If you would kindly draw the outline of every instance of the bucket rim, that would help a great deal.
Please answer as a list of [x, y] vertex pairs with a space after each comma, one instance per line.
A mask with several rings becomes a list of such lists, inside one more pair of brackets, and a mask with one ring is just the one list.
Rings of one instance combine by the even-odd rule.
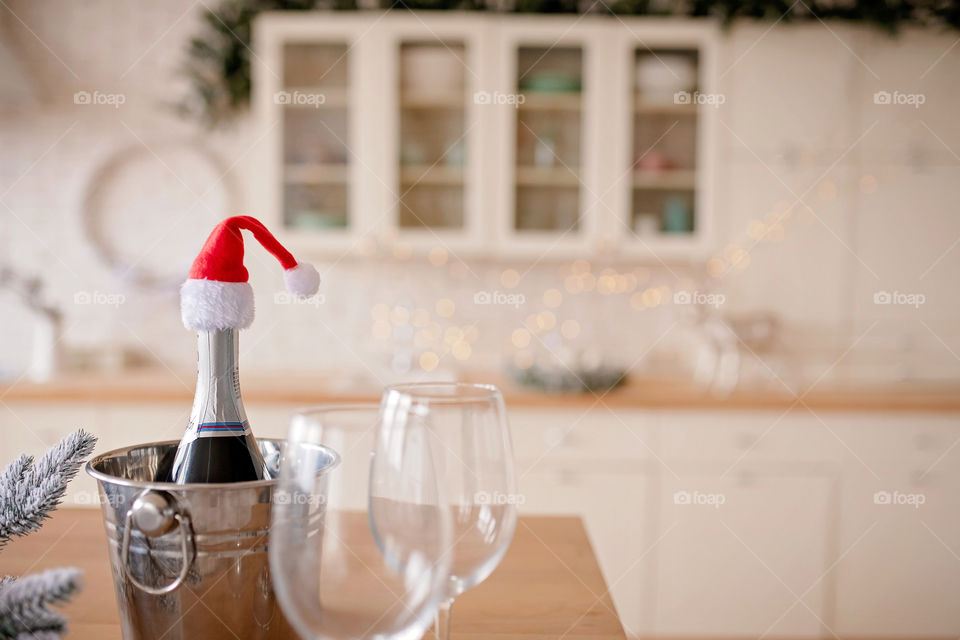
[[[260, 480], [220, 483], [194, 483], [182, 484], [170, 482], [133, 480], [111, 475], [96, 469], [95, 465], [107, 458], [114, 457], [137, 449], [161, 446], [179, 446], [179, 440], [167, 440], [142, 443], [113, 449], [100, 454], [88, 461], [84, 467], [85, 472], [100, 483], [143, 489], [152, 489], [169, 491], [182, 490], [187, 487], [200, 486], [222, 490], [241, 490], [270, 487], [276, 485], [279, 479], [273, 478]], [[340, 456], [336, 451], [322, 445], [316, 445], [329, 450], [332, 460], [328, 468], [333, 468], [340, 462]], [[286, 439], [268, 438], [257, 438], [258, 441], [274, 443], [280, 445], [286, 442]]]

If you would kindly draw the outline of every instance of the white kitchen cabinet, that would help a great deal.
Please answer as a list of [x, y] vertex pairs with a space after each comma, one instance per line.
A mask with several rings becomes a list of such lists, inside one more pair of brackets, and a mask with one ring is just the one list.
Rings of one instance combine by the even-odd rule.
[[249, 419], [258, 437], [283, 439], [287, 437], [293, 415], [302, 407], [298, 405], [266, 404], [252, 402], [254, 403], [245, 403], [245, 408]]
[[255, 110], [266, 115], [259, 133], [267, 148], [261, 168], [261, 191], [256, 194], [261, 215], [276, 228], [283, 228], [287, 239], [295, 245], [307, 244], [329, 250], [347, 251], [370, 232], [378, 215], [384, 215], [389, 205], [383, 190], [363, 189], [363, 185], [383, 179], [385, 161], [377, 165], [363, 150], [387, 138], [383, 118], [377, 118], [375, 105], [364, 99], [385, 82], [385, 69], [373, 61], [383, 43], [373, 38], [363, 49], [354, 46], [368, 25], [360, 16], [342, 16], [335, 24], [321, 20], [311, 25], [294, 16], [275, 16], [273, 28], [257, 30], [258, 51], [253, 66], [256, 90], [252, 98]]
[[602, 405], [587, 409], [561, 410], [511, 410], [510, 418], [517, 464], [518, 490], [525, 500], [520, 510], [525, 513], [546, 514], [574, 513], [583, 517], [602, 571], [624, 625], [630, 634], [647, 635], [652, 631], [651, 589], [655, 554], [649, 546], [655, 525], [650, 501], [659, 465], [650, 455], [656, 448], [656, 414], [648, 410], [614, 411]]
[[[960, 498], [960, 476], [955, 458], [952, 463], [924, 474], [924, 466], [905, 467], [897, 471], [883, 470], [880, 483], [868, 473], [851, 474], [844, 486], [841, 549], [848, 552], [837, 567], [837, 622], [835, 631], [839, 634], [878, 637], [953, 637], [960, 628], [960, 612], [956, 606], [960, 594]], [[924, 501], [917, 504], [917, 495]]]
[[93, 430], [101, 439], [98, 445], [98, 452], [150, 442], [180, 441], [190, 420], [191, 404], [189, 400], [185, 404], [171, 403], [105, 403], [99, 407], [100, 420]]
[[[719, 410], [611, 409], [600, 403], [591, 408], [510, 408], [522, 513], [581, 515], [620, 616], [631, 635], [651, 637], [822, 637], [946, 637], [960, 633], [956, 604], [960, 587], [960, 414], [835, 412], [831, 411]], [[120, 403], [15, 401], [0, 405], [0, 452], [6, 461], [20, 452], [38, 454], [71, 430], [82, 426], [101, 437], [98, 452], [142, 442], [178, 439], [186, 423], [190, 406], [176, 402]], [[247, 411], [258, 437], [284, 437], [294, 406], [250, 402]], [[95, 506], [95, 482], [82, 473], [71, 485], [66, 501], [69, 506]], [[877, 503], [877, 492], [889, 493], [892, 504]]]
[[835, 428], [831, 423], [837, 421], [837, 414], [815, 415], [801, 405], [788, 411], [719, 411], [708, 414], [702, 411], [660, 411], [657, 419], [662, 424], [660, 453], [668, 465], [707, 465], [721, 468], [723, 473], [735, 473], [751, 465], [801, 465], [810, 466], [834, 464], [834, 468], [838, 467], [844, 453], [843, 446], [831, 431]]
[[836, 569], [836, 632], [841, 635], [885, 637], [954, 637], [960, 629], [960, 613], [956, 605], [960, 595], [960, 455], [960, 417], [953, 415], [877, 415], [852, 416], [839, 432], [850, 448], [844, 470], [839, 549], [844, 554]]
[[562, 460], [576, 463], [609, 459], [640, 460], [647, 459], [656, 445], [655, 439], [656, 413], [649, 411], [615, 411], [600, 405], [590, 408], [578, 408], [567, 410], [543, 410], [515, 409], [509, 412], [515, 455], [519, 473], [535, 467], [541, 461], [553, 461]]
[[5, 403], [0, 403], [0, 443], [2, 443], [4, 456], [0, 462], [12, 459], [20, 453], [35, 455], [42, 453], [64, 436], [72, 431], [82, 428], [93, 433], [97, 433], [101, 415], [95, 406], [80, 404], [75, 406], [51, 405], [42, 402], [18, 403]]
[[[0, 404], [0, 468], [22, 452], [36, 457], [41, 455], [67, 434], [80, 428], [97, 436], [98, 441], [93, 455], [99, 455], [108, 451], [140, 444], [164, 441], [179, 441], [188, 423], [191, 407], [188, 399], [186, 403], [165, 402], [135, 403], [105, 402], [13, 402]], [[283, 438], [286, 434], [294, 406], [259, 405], [253, 404], [247, 408], [257, 436]], [[69, 485], [65, 503], [70, 506], [96, 506], [96, 482], [82, 471]]]
[[[257, 23], [258, 54], [254, 62], [256, 104], [271, 152], [264, 160], [268, 187], [262, 195], [263, 209], [293, 243], [305, 249], [342, 255], [372, 251], [376, 242], [393, 245], [396, 252], [439, 248], [467, 253], [486, 245], [486, 186], [482, 181], [487, 152], [484, 136], [491, 113], [488, 105], [474, 98], [488, 83], [489, 39], [484, 21], [455, 14], [421, 16], [401, 11], [387, 16], [372, 13], [295, 15], [280, 13], [262, 16]], [[290, 210], [289, 180], [309, 183], [314, 190], [346, 192], [344, 197], [318, 197], [303, 211]], [[275, 96], [287, 92], [294, 102], [297, 90], [304, 96], [335, 96], [312, 109], [276, 103]], [[284, 86], [291, 65], [299, 65], [304, 75], [317, 77], [315, 85], [306, 87]], [[290, 135], [287, 113], [305, 111], [311, 115], [301, 135]], [[325, 58], [296, 57], [298, 49], [333, 49]], [[290, 161], [292, 155], [332, 155], [335, 161]], [[323, 202], [334, 202], [336, 212], [325, 212]], [[329, 90], [330, 78], [337, 80]]]
[[[609, 39], [607, 56], [614, 64], [606, 65], [612, 98], [603, 107], [610, 116], [603, 119], [604, 137], [611, 141], [602, 157], [600, 208], [615, 213], [607, 222], [614, 226], [601, 229], [601, 238], [612, 237], [619, 252], [632, 257], [656, 256], [706, 259], [713, 246], [715, 219], [711, 212], [717, 199], [716, 186], [717, 142], [719, 138], [719, 121], [727, 98], [717, 90], [719, 40], [711, 30], [696, 22], [670, 21], [656, 29], [644, 30], [627, 29], [626, 37]], [[697, 87], [687, 102], [677, 97], [669, 103], [649, 98], [641, 85], [638, 66], [644, 61], [663, 67], [678, 56], [693, 56]], [[665, 232], [650, 234], [644, 228], [644, 215], [649, 220], [652, 208], [665, 210], [671, 201], [673, 208], [682, 202], [691, 216], [689, 229], [684, 234], [667, 228], [673, 223], [665, 219], [661, 220]], [[674, 160], [673, 166], [652, 171], [644, 170], [644, 162], [662, 154]]]
[[541, 514], [575, 514], [582, 517], [600, 566], [622, 622], [628, 633], [647, 636], [652, 631], [651, 604], [651, 579], [655, 554], [650, 546], [654, 523], [650, 520], [651, 476], [643, 467], [636, 464], [587, 463], [582, 465], [547, 462], [521, 477], [518, 483], [520, 493], [525, 498], [520, 513]]
[[[605, 28], [594, 21], [579, 28], [557, 31], [561, 23], [553, 19], [539, 20], [525, 15], [518, 20], [499, 19], [496, 27], [499, 55], [494, 91], [496, 95], [523, 96], [516, 108], [501, 108], [499, 125], [493, 132], [497, 139], [494, 183], [499, 187], [496, 205], [496, 238], [508, 251], [531, 255], [550, 253], [580, 254], [597, 242], [599, 215], [583, 215], [588, 211], [596, 211], [598, 195], [600, 119], [605, 92], [603, 54]], [[569, 85], [560, 89], [540, 90], [535, 86], [539, 74], [566, 77]]]
[[827, 632], [830, 614], [826, 576], [832, 546], [842, 445], [807, 409], [797, 408], [790, 411], [663, 411], [659, 413], [661, 470], [657, 496], [658, 548], [655, 627], [656, 635], [697, 636], [707, 635], [815, 637]]
[[960, 150], [960, 133], [957, 129], [955, 105], [960, 98], [960, 83], [957, 73], [960, 54], [954, 46], [956, 34], [948, 32], [939, 33], [909, 27], [892, 39], [880, 32], [867, 31], [858, 38], [856, 51], [860, 57], [860, 99], [852, 103], [855, 116], [863, 127], [875, 125], [858, 150], [863, 159], [885, 165], [911, 164], [925, 161], [934, 166], [956, 166], [956, 153]]
[[821, 622], [827, 612], [826, 599], [828, 592], [822, 578], [827, 570], [832, 514], [830, 510], [834, 479], [813, 473], [798, 475], [782, 475], [744, 470], [723, 477], [722, 472], [708, 473], [661, 474], [658, 521], [660, 540], [657, 546], [657, 565], [655, 630], [656, 636], [799, 637], [819, 637], [826, 632]]
[[[619, 249], [635, 257], [692, 257], [705, 251], [712, 232], [714, 108], [696, 104], [699, 95], [713, 90], [717, 28], [702, 21], [632, 19], [612, 21], [593, 16], [535, 16], [392, 12], [267, 14], [257, 17], [254, 60], [254, 103], [269, 151], [263, 158], [266, 187], [259, 197], [262, 210], [294, 245], [336, 255], [372, 252], [379, 241], [400, 257], [434, 249], [507, 258], [575, 257]], [[638, 60], [668, 55], [686, 56], [696, 68], [689, 104], [672, 95], [653, 104], [636, 82]], [[655, 146], [662, 159], [641, 172], [633, 167]], [[637, 235], [636, 211], [648, 217], [643, 238]], [[635, 133], [624, 142], [623, 128]]]
[[[921, 213], [953, 209], [954, 195], [960, 172], [957, 162], [949, 153], [934, 139], [924, 130], [929, 155], [916, 161], [933, 166], [898, 166], [871, 162], [863, 167], [863, 174], [870, 180], [868, 192], [860, 193], [856, 203], [859, 216], [873, 222], [855, 226], [854, 245], [859, 259], [870, 268], [858, 268], [852, 274], [852, 331], [858, 336], [867, 332], [863, 346], [888, 352], [891, 361], [899, 365], [894, 373], [908, 378], [927, 377], [947, 377], [955, 375], [960, 342], [956, 327], [960, 319], [960, 300], [954, 295], [935, 293], [952, 290], [960, 264], [960, 255], [954, 244], [960, 235], [960, 220], [955, 216], [917, 215]], [[878, 304], [875, 296], [885, 293], [890, 296], [889, 304]], [[925, 118], [922, 113], [913, 117]]]
[[[847, 265], [852, 265], [873, 283], [873, 278], [851, 254], [848, 238], [855, 221], [846, 186], [858, 178], [845, 166], [834, 167], [828, 172], [817, 166], [790, 166], [767, 159], [758, 160], [748, 153], [748, 159], [723, 167], [725, 215], [718, 222], [723, 237], [736, 238], [733, 245], [750, 249], [748, 259], [741, 265], [731, 264], [735, 254], [723, 253], [724, 268], [729, 270], [723, 289], [726, 296], [723, 312], [750, 314], [774, 308], [818, 334], [818, 347], [833, 347], [822, 342], [844, 334], [844, 324], [852, 306]], [[847, 347], [852, 338], [836, 346]]]
[[[69, 404], [38, 402], [2, 402], [0, 406], [0, 469], [21, 454], [28, 454], [37, 458], [45, 453], [67, 434], [81, 428], [102, 438], [95, 451], [105, 451], [107, 443], [111, 442], [110, 430], [103, 428], [103, 413], [97, 405], [83, 403]], [[64, 503], [70, 505], [83, 505], [96, 504], [92, 497], [96, 495], [96, 483], [82, 472], [70, 483]]]
[[862, 131], [855, 126], [854, 115], [849, 107], [859, 95], [857, 80], [868, 73], [857, 59], [856, 42], [849, 32], [840, 37], [832, 30], [817, 23], [798, 24], [779, 29], [774, 37], [766, 37], [769, 25], [744, 22], [733, 27], [723, 44], [718, 74], [719, 90], [729, 98], [721, 109], [720, 138], [734, 161], [752, 160], [759, 156], [765, 163], [780, 159], [793, 163], [827, 167], [848, 148]]
[[[485, 62], [494, 55], [487, 25], [445, 16], [427, 22], [413, 15], [387, 19], [382, 26], [393, 63], [385, 65], [389, 74], [385, 86], [395, 88], [385, 96], [386, 122], [391, 133], [381, 144], [379, 152], [397, 160], [391, 163], [387, 182], [397, 193], [396, 204], [381, 229], [396, 236], [400, 242], [424, 252], [434, 247], [473, 253], [483, 248], [489, 239], [485, 224], [485, 132], [490, 129], [491, 117], [487, 105], [477, 98], [489, 84], [490, 66]], [[438, 74], [437, 60], [441, 69], [449, 65], [450, 72]]]

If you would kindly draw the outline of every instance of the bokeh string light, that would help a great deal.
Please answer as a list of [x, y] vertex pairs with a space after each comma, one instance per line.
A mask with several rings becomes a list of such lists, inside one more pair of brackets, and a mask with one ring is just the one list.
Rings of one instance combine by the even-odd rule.
[[[542, 350], [569, 353], [567, 344], [583, 339], [586, 334], [580, 321], [562, 312], [565, 306], [581, 304], [584, 295], [597, 295], [603, 298], [623, 296], [629, 308], [641, 312], [665, 308], [672, 302], [674, 293], [698, 288], [693, 277], [671, 273], [674, 283], [654, 282], [654, 271], [645, 265], [619, 269], [608, 265], [599, 269], [587, 259], [580, 258], [556, 267], [557, 280], [545, 287], [537, 299], [541, 308], [531, 310], [510, 334], [509, 344], [514, 350], [512, 362], [517, 369], [528, 369], [536, 363], [535, 352]], [[450, 297], [440, 297], [434, 303], [432, 310], [422, 307], [411, 308], [377, 303], [371, 307], [372, 335], [376, 341], [387, 342], [397, 337], [397, 327], [410, 325], [413, 346], [419, 351], [418, 364], [424, 372], [435, 371], [446, 354], [463, 363], [474, 355], [480, 336], [476, 324], [459, 324], [453, 322], [458, 306]], [[752, 252], [760, 245], [782, 243], [785, 239], [788, 224], [797, 220], [808, 225], [817, 219], [809, 205], [777, 200], [763, 216], [750, 220], [740, 235], [702, 262], [702, 272], [708, 280], [717, 281], [745, 271], [753, 264]], [[426, 262], [433, 267], [443, 269], [451, 279], [462, 281], [475, 276], [469, 267], [443, 247], [437, 246], [427, 251]], [[526, 274], [514, 268], [505, 268], [494, 277], [505, 290], [517, 290]], [[834, 181], [826, 178], [816, 185], [817, 198], [824, 203], [836, 202], [840, 189]], [[860, 194], [867, 195], [877, 192], [879, 181], [875, 175], [865, 173], [856, 182]], [[390, 251], [394, 259], [402, 262], [414, 260], [412, 248], [393, 241]], [[373, 248], [364, 246], [363, 255], [373, 254]]]

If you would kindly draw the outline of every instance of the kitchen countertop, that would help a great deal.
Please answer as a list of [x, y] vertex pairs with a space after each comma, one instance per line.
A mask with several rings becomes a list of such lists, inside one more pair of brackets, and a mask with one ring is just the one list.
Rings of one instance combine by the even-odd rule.
[[[551, 408], [592, 407], [601, 396], [603, 404], [612, 408], [718, 409], [758, 409], [785, 410], [797, 403], [797, 397], [782, 387], [767, 389], [739, 389], [722, 398], [696, 388], [688, 381], [631, 377], [626, 384], [606, 394], [577, 393], [555, 394], [517, 387], [502, 380], [500, 375], [483, 376], [478, 374], [469, 379], [497, 384], [503, 388], [508, 407]], [[28, 382], [0, 383], [0, 401], [8, 402], [168, 402], [189, 403], [193, 395], [196, 373], [146, 369], [113, 374], [78, 373], [64, 376], [47, 383]], [[948, 383], [848, 384], [842, 385], [822, 383], [801, 396], [805, 405], [816, 410], [875, 411], [960, 411], [960, 386]], [[269, 376], [244, 375], [242, 380], [244, 398], [248, 403], [303, 404], [374, 401], [379, 398], [379, 390], [369, 385], [350, 385], [330, 375], [278, 375]]]
[[[503, 639], [554, 640], [562, 636], [567, 640], [626, 640], [581, 520], [575, 517], [521, 517], [511, 547], [499, 566], [487, 580], [459, 597], [454, 605], [452, 622], [453, 638], [462, 640]], [[0, 574], [18, 575], [61, 566], [75, 566], [85, 571], [84, 589], [67, 604], [59, 608], [69, 619], [68, 640], [119, 640], [121, 635], [112, 579], [107, 553], [107, 541], [99, 509], [63, 509], [57, 511], [39, 532], [11, 542], [0, 553]]]

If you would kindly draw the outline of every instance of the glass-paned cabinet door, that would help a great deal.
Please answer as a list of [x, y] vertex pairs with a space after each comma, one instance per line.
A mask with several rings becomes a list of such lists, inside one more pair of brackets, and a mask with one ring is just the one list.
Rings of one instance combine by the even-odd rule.
[[534, 232], [575, 235], [581, 231], [580, 203], [583, 96], [584, 57], [582, 48], [575, 46], [520, 46], [517, 50], [516, 81], [517, 101], [515, 167], [515, 195], [512, 225], [515, 233]]
[[398, 145], [399, 179], [397, 224], [400, 231], [430, 230], [435, 232], [462, 231], [466, 226], [468, 137], [467, 132], [467, 98], [470, 85], [467, 46], [464, 41], [453, 39], [435, 40], [402, 40], [399, 44], [399, 120]]
[[287, 42], [282, 45], [282, 90], [276, 94], [275, 101], [281, 110], [282, 144], [282, 221], [285, 228], [302, 231], [347, 229], [351, 223], [349, 216], [349, 166], [351, 158], [349, 132], [350, 111], [348, 101], [350, 82], [348, 67], [349, 48], [347, 42]]
[[698, 102], [703, 98], [698, 84], [699, 72], [699, 55], [697, 49], [651, 49], [643, 47], [635, 50], [632, 62], [633, 99], [632, 178], [631, 207], [628, 220], [632, 237], [642, 240], [669, 238], [690, 238], [697, 230], [697, 164]]

